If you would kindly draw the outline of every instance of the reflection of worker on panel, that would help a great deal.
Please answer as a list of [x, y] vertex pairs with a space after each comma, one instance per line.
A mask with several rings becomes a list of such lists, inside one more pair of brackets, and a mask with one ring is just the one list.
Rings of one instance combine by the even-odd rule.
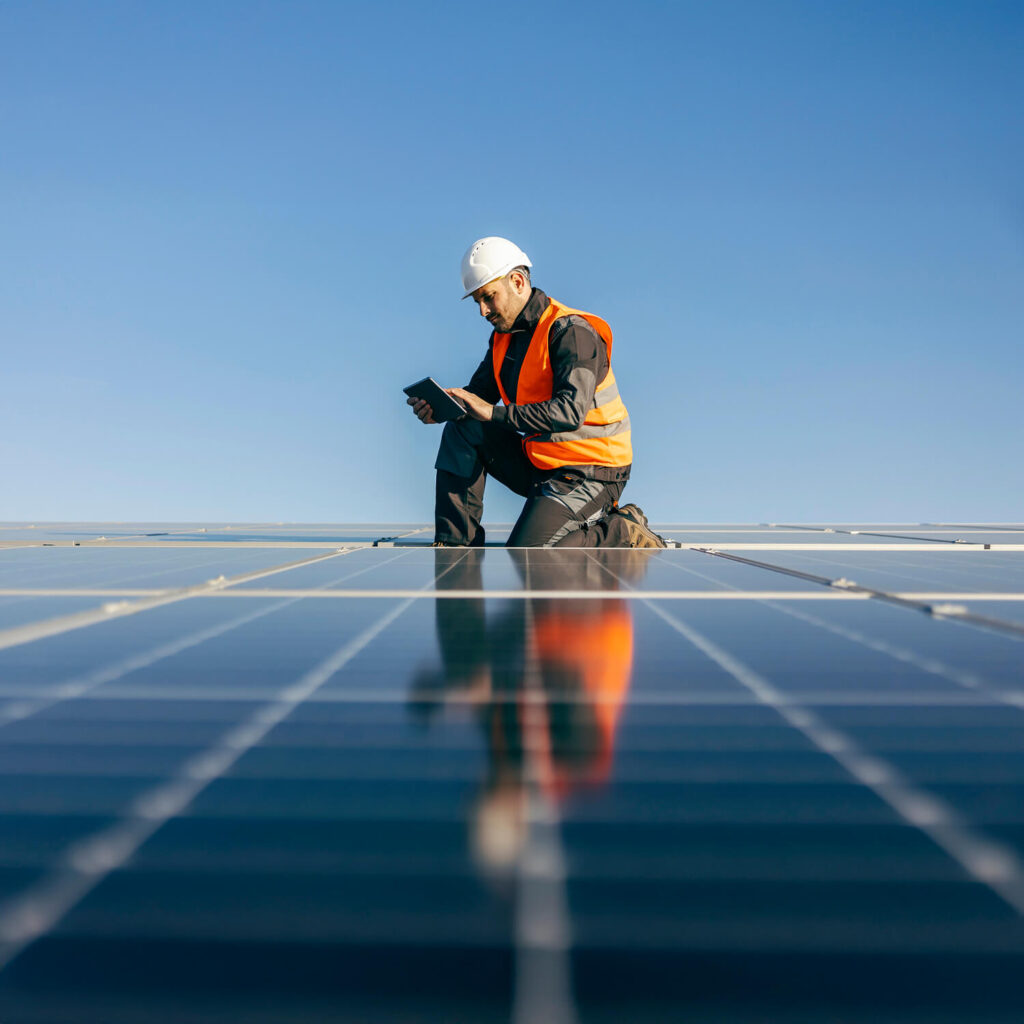
[[[511, 600], [488, 619], [482, 597], [436, 600], [438, 638], [443, 661], [443, 672], [418, 678], [411, 696], [416, 708], [427, 714], [444, 703], [473, 706], [486, 738], [489, 770], [471, 820], [473, 847], [483, 867], [501, 872], [514, 866], [525, 841], [527, 787], [531, 782], [551, 799], [564, 800], [577, 790], [605, 783], [612, 767], [615, 730], [629, 688], [633, 649], [631, 603], [618, 597], [538, 598]], [[580, 552], [546, 552], [540, 557], [527, 550], [509, 551], [529, 590], [615, 590], [621, 578], [640, 578], [650, 551], [622, 550], [581, 557]], [[479, 590], [483, 549], [461, 554], [458, 564], [438, 579], [438, 589]], [[436, 555], [451, 560], [455, 553], [438, 550]]]

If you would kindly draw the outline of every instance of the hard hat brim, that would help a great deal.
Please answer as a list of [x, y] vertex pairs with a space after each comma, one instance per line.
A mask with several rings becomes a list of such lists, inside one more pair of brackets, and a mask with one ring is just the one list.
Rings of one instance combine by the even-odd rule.
[[463, 301], [472, 295], [474, 291], [496, 281], [501, 279], [514, 271], [517, 267], [522, 266], [532, 267], [532, 263], [526, 262], [525, 264], [519, 263], [513, 264], [487, 280], [476, 285], [471, 290], [467, 291], [460, 301]]
[[479, 284], [465, 294], [460, 301], [462, 301], [472, 296], [473, 292], [486, 285], [494, 282], [505, 276], [504, 274], [499, 274], [497, 276]]

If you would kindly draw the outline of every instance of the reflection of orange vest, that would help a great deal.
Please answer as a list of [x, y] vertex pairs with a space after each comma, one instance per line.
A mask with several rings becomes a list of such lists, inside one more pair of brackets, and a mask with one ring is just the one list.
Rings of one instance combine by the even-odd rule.
[[[550, 434], [533, 434], [524, 439], [524, 450], [532, 463], [543, 470], [569, 465], [627, 466], [632, 462], [630, 423], [626, 408], [620, 397], [611, 367], [612, 333], [608, 323], [595, 315], [570, 308], [551, 299], [535, 329], [520, 371], [515, 398], [516, 405], [549, 401], [553, 395], [553, 375], [550, 363], [548, 342], [550, 329], [556, 319], [571, 315], [583, 317], [606, 343], [609, 363], [608, 373], [598, 384], [592, 407], [588, 410], [583, 424], [576, 430]], [[494, 333], [492, 353], [494, 376], [505, 405], [512, 404], [501, 381], [500, 370], [511, 339], [510, 334]]]
[[549, 759], [542, 781], [558, 795], [565, 795], [574, 782], [603, 783], [611, 770], [616, 724], [629, 689], [633, 652], [632, 616], [623, 603], [617, 601], [601, 607], [605, 602], [596, 602], [584, 611], [572, 610], [551, 610], [538, 614], [534, 626], [534, 642], [538, 660], [542, 667], [560, 665], [572, 669], [583, 685], [578, 698], [592, 709], [597, 726], [599, 747], [588, 752], [586, 771], [582, 774], [562, 771], [559, 765]]

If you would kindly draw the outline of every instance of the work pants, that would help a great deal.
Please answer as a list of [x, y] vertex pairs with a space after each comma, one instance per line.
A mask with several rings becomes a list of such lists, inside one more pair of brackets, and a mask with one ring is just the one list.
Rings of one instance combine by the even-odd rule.
[[478, 546], [484, 544], [484, 529], [481, 525], [484, 489], [488, 474], [527, 500], [507, 542], [508, 547], [631, 547], [622, 517], [610, 514], [625, 485], [625, 481], [609, 482], [590, 479], [578, 470], [568, 469], [551, 475], [540, 474], [525, 455], [520, 435], [508, 428], [468, 418], [446, 423], [435, 467], [437, 471], [435, 514], [435, 540], [444, 544]]

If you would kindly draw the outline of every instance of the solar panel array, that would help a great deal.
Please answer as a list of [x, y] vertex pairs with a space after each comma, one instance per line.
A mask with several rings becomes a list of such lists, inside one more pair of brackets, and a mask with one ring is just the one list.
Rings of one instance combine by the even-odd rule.
[[0, 1022], [19, 1022], [595, 1022], [1005, 1022], [1021, 1020], [1024, 970], [1024, 524], [668, 524], [658, 528], [673, 546], [665, 550], [433, 549], [422, 524], [28, 524], [0, 526]]

